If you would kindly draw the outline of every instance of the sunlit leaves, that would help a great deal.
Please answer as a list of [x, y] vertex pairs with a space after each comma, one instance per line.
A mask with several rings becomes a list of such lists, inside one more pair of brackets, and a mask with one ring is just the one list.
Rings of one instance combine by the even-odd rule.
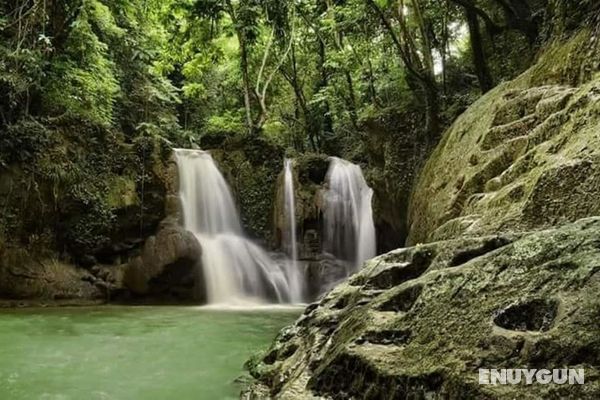
[[97, 25], [98, 31], [114, 39], [120, 39], [126, 34], [126, 30], [122, 29], [121, 27], [117, 26], [111, 10], [105, 5], [99, 1], [95, 0], [84, 0], [82, 7], [82, 11], [88, 14], [91, 22]]

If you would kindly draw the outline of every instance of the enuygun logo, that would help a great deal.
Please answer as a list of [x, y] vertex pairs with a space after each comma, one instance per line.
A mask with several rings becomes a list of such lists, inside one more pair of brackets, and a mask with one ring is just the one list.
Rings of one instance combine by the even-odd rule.
[[551, 370], [547, 369], [479, 369], [479, 384], [504, 385], [514, 385], [524, 383], [528, 385], [535, 384], [568, 384], [572, 385], [576, 384], [583, 385], [585, 381], [585, 369], [555, 369]]

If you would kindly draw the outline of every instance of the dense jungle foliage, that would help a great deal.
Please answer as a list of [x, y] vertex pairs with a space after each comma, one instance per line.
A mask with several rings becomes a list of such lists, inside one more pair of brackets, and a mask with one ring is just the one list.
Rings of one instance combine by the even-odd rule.
[[0, 7], [0, 170], [5, 178], [0, 186], [4, 199], [0, 219], [0, 239], [56, 242], [58, 249], [82, 254], [102, 247], [125, 223], [127, 232], [150, 232], [157, 221], [143, 218], [153, 210], [147, 191], [157, 184], [152, 159], [168, 157], [170, 147], [197, 145], [203, 147], [236, 137], [270, 145], [292, 152], [316, 152], [330, 154], [360, 154], [370, 120], [402, 121], [386, 128], [391, 137], [400, 128], [414, 138], [414, 148], [425, 153], [435, 144], [444, 128], [482, 93], [526, 69], [546, 42], [575, 29], [597, 12], [598, 4], [593, 0], [571, 2], [556, 0], [171, 0], [1, 0]]

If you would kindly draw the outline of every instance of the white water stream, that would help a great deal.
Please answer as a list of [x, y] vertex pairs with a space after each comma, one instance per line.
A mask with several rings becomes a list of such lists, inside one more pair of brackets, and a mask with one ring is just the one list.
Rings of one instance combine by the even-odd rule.
[[[303, 289], [303, 275], [298, 260], [298, 247], [297, 238], [295, 197], [293, 167], [293, 159], [284, 159], [284, 211], [287, 224], [286, 229], [283, 236], [284, 240], [284, 248], [287, 254], [291, 258], [289, 268], [290, 284], [293, 286], [292, 293], [302, 293]], [[298, 298], [294, 301], [300, 301], [302, 298]]]
[[301, 301], [301, 287], [298, 283], [297, 269], [293, 269], [293, 262], [276, 263], [265, 250], [248, 239], [244, 234], [236, 207], [229, 187], [210, 154], [204, 151], [175, 149], [179, 173], [180, 196], [184, 215], [184, 227], [195, 234], [202, 247], [202, 268], [209, 304], [236, 305], [258, 303], [292, 303]]
[[372, 202], [373, 192], [366, 182], [360, 167], [340, 158], [330, 157], [330, 166], [326, 177], [327, 189], [324, 196], [325, 203], [324, 208], [324, 250], [337, 258], [346, 262], [348, 266], [348, 274], [355, 272], [362, 263], [376, 255], [376, 241], [371, 202]]

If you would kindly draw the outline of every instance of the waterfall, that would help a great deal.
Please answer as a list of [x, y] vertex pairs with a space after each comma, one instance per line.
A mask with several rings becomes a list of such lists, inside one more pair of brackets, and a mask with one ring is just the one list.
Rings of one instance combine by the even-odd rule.
[[348, 273], [354, 272], [365, 260], [372, 258], [376, 255], [376, 246], [375, 231], [371, 205], [373, 192], [366, 182], [360, 167], [340, 158], [331, 157], [326, 179], [327, 183], [327, 189], [324, 194], [324, 250], [337, 258], [346, 262], [349, 268]]
[[[284, 213], [286, 221], [286, 228], [283, 235], [284, 243], [284, 248], [290, 258], [288, 275], [291, 279], [291, 284], [294, 288], [293, 293], [302, 293], [302, 275], [299, 267], [298, 258], [297, 235], [296, 226], [294, 181], [293, 172], [293, 159], [284, 159]], [[302, 299], [292, 299], [299, 302]]]
[[202, 247], [202, 271], [207, 292], [207, 299], [210, 304], [243, 304], [270, 301], [281, 303], [298, 301], [300, 294], [295, 281], [295, 276], [291, 276], [287, 263], [279, 265], [260, 247], [245, 237], [230, 189], [210, 154], [204, 151], [196, 150], [175, 149], [175, 153], [179, 174], [180, 197], [183, 211], [184, 227], [195, 234]]
[[284, 164], [284, 212], [287, 224], [284, 234], [284, 247], [289, 256], [295, 264], [297, 261], [298, 256], [297, 245], [296, 228], [295, 205], [295, 198], [292, 166], [293, 160], [289, 159], [285, 159]]

